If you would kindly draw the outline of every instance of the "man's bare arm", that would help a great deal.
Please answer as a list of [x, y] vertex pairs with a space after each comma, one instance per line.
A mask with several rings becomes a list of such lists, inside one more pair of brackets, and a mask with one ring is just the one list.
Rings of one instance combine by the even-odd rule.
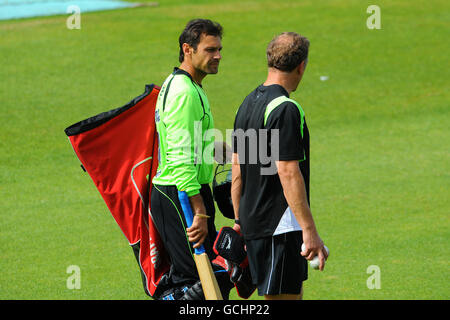
[[298, 160], [294, 160], [292, 161], [277, 161], [276, 163], [281, 184], [283, 188], [283, 192], [290, 208], [303, 231], [303, 241], [305, 244], [306, 250], [301, 254], [310, 260], [317, 255], [319, 256], [320, 264], [319, 269], [323, 270], [327, 256], [327, 254], [322, 241], [318, 234], [310, 208], [308, 204], [304, 180], [299, 168]]
[[194, 242], [195, 243], [193, 247], [196, 248], [201, 246], [205, 240], [208, 233], [206, 215], [206, 209], [204, 205], [203, 199], [200, 193], [193, 196], [189, 197], [189, 199], [193, 214], [194, 215], [193, 220], [191, 227], [186, 229], [187, 234], [190, 242]]
[[[232, 156], [232, 179], [231, 194], [233, 207], [234, 211], [235, 219], [239, 221], [239, 210], [240, 200], [242, 188], [242, 184], [240, 166], [237, 153], [233, 153]], [[237, 231], [239, 231], [241, 227], [235, 224], [233, 228]]]

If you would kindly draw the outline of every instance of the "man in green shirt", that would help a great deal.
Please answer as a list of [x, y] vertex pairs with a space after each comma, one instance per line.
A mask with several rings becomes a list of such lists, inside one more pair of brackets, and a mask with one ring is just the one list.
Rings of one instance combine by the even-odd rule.
[[[206, 74], [217, 74], [221, 56], [222, 27], [217, 23], [203, 19], [189, 21], [179, 39], [180, 53], [179, 60], [182, 64], [165, 80], [159, 94], [155, 112], [156, 127], [159, 137], [159, 164], [157, 172], [152, 182], [151, 204], [152, 216], [171, 261], [171, 268], [169, 278], [175, 288], [180, 288], [168, 298], [176, 299], [193, 284], [198, 282], [198, 276], [192, 254], [192, 248], [189, 242], [195, 243], [194, 248], [203, 244], [212, 261], [215, 256], [212, 249], [216, 234], [216, 229], [214, 224], [215, 208], [210, 186], [213, 176], [214, 137], [207, 134], [209, 129], [214, 129], [214, 124], [209, 103], [201, 84]], [[187, 192], [194, 217], [192, 226], [188, 229], [178, 197], [178, 190]], [[227, 273], [220, 272], [228, 277]]]

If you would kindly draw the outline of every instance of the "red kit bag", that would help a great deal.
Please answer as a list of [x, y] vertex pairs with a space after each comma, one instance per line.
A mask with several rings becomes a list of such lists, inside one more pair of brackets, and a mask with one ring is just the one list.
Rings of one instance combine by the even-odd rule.
[[65, 129], [66, 134], [85, 171], [89, 174], [114, 218], [127, 239], [134, 252], [140, 268], [145, 292], [153, 297], [163, 275], [169, 271], [170, 264], [158, 232], [153, 222], [150, 203], [151, 181], [156, 172], [158, 164], [158, 138], [155, 125], [155, 107], [160, 87], [153, 85], [147, 85], [143, 94], [137, 97], [122, 107], [103, 113], [79, 122]]

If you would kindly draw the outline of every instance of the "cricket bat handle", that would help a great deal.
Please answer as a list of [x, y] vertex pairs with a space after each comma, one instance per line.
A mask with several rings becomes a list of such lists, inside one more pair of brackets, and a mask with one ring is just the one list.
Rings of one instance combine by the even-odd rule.
[[[206, 253], [203, 244], [199, 247], [194, 249], [195, 251], [194, 260], [196, 265], [200, 280], [206, 300], [223, 300], [217, 281], [212, 269], [211, 264], [208, 257]], [[178, 191], [178, 195], [179, 199], [186, 221], [188, 228], [192, 226], [193, 220], [193, 215], [188, 196], [185, 191]]]

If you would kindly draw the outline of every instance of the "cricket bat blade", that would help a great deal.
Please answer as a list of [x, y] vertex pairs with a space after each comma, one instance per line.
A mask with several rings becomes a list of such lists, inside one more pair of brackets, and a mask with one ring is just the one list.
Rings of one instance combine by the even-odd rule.
[[[212, 267], [203, 245], [198, 248], [195, 248], [194, 260], [196, 265], [202, 287], [206, 300], [223, 300], [220, 289], [218, 285], [217, 280], [212, 269]], [[178, 195], [180, 202], [188, 227], [192, 226], [193, 220], [193, 215], [192, 211], [187, 194], [183, 191], [178, 191]]]

